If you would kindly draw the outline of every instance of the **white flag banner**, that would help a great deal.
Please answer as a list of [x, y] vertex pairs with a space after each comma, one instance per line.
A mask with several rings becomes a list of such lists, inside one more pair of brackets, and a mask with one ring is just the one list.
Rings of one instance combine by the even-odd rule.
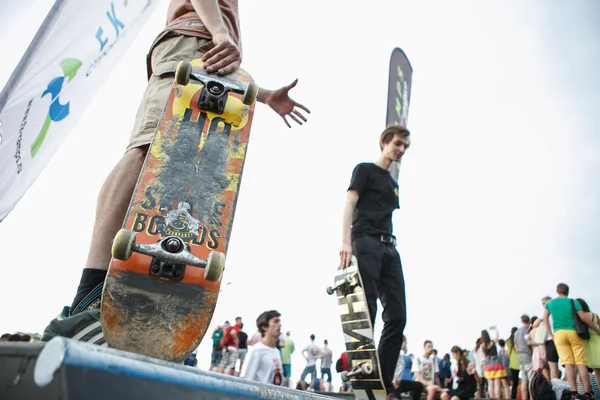
[[0, 94], [0, 221], [2, 221], [28, 189], [75, 125], [93, 98], [139, 32], [155, 8], [161, 0], [57, 0]]

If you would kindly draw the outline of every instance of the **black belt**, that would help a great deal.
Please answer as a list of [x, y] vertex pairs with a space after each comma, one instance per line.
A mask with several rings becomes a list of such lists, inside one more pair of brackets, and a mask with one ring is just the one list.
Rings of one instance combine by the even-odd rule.
[[385, 234], [379, 236], [380, 241], [387, 244], [391, 244], [395, 246], [396, 246], [396, 238], [392, 235], [385, 235]]

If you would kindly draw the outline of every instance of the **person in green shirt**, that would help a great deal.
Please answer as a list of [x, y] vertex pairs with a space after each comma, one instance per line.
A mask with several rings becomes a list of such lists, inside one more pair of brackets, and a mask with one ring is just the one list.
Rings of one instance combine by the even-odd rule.
[[[565, 369], [568, 381], [574, 396], [583, 399], [593, 399], [587, 366], [587, 361], [585, 347], [585, 341], [577, 335], [574, 322], [573, 306], [580, 319], [596, 332], [600, 333], [600, 329], [594, 325], [590, 318], [582, 311], [581, 305], [578, 301], [568, 298], [569, 292], [569, 286], [563, 283], [559, 283], [556, 290], [558, 297], [549, 301], [545, 304], [543, 320], [549, 333], [551, 330], [548, 320], [550, 315], [552, 317], [554, 330], [553, 339], [561, 362]], [[578, 395], [576, 382], [575, 365], [581, 377], [585, 392], [583, 395]]]
[[294, 342], [290, 336], [291, 332], [287, 330], [283, 347], [281, 348], [282, 364], [284, 376], [284, 387], [289, 387], [289, 381], [291, 374], [291, 355], [295, 350], [295, 346]]

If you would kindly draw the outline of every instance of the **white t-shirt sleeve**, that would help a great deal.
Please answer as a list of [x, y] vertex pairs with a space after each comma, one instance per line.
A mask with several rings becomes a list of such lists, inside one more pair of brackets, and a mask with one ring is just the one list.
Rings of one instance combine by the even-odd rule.
[[243, 367], [239, 377], [254, 381], [257, 380], [257, 374], [260, 364], [260, 358], [257, 356], [255, 347], [251, 347], [248, 352], [244, 361]]
[[412, 365], [411, 372], [421, 372], [422, 370], [420, 357], [415, 357], [413, 362]]
[[394, 372], [394, 377], [396, 377], [398, 381], [400, 381], [404, 372], [405, 364], [404, 357], [403, 359], [402, 355], [399, 355], [395, 371]]

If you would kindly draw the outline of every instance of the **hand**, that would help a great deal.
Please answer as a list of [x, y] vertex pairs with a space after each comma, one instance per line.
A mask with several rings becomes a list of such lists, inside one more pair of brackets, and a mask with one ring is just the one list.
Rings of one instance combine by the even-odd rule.
[[396, 389], [400, 388], [399, 387], [399, 381], [397, 377], [394, 377], [393, 380], [393, 387]]
[[240, 66], [242, 58], [241, 53], [238, 47], [229, 36], [214, 36], [213, 41], [214, 47], [205, 53], [202, 58], [204, 62], [204, 68], [209, 72], [216, 72], [220, 75], [225, 75], [233, 72]]
[[352, 256], [352, 246], [349, 244], [345, 244], [344, 242], [341, 247], [339, 252], [340, 256], [340, 267], [342, 268], [346, 268], [350, 265]]
[[310, 110], [301, 104], [297, 103], [289, 97], [289, 91], [296, 86], [298, 79], [295, 79], [292, 83], [277, 90], [270, 92], [264, 100], [264, 103], [271, 107], [275, 112], [281, 116], [288, 127], [292, 128], [286, 117], [289, 117], [301, 126], [302, 124], [301, 120], [305, 122], [307, 121], [306, 117], [297, 109], [301, 109], [310, 114]]

